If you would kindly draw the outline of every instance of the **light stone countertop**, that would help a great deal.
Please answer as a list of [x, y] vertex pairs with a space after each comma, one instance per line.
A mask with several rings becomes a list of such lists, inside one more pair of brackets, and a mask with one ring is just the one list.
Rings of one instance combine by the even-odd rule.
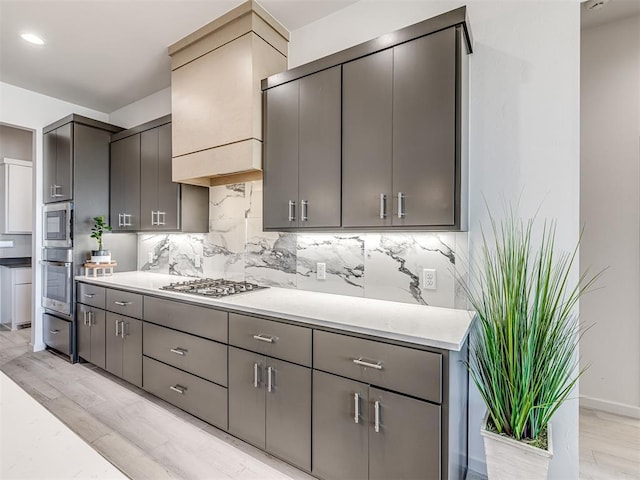
[[267, 289], [216, 299], [196, 295], [160, 290], [160, 286], [194, 278], [137, 271], [115, 273], [111, 276], [92, 277], [80, 276], [75, 280], [103, 286], [118, 288], [198, 304], [252, 314], [269, 316], [310, 325], [320, 326], [426, 346], [457, 351], [461, 349], [467, 337], [474, 313], [469, 311], [412, 304], [273, 287]]

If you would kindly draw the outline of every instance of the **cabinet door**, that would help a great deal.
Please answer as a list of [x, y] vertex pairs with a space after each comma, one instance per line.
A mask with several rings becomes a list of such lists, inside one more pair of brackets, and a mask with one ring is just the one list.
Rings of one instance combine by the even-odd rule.
[[229, 409], [229, 431], [240, 438], [261, 448], [265, 449], [265, 380], [264, 375], [265, 357], [229, 346], [229, 377], [228, 381]]
[[299, 227], [339, 227], [341, 222], [341, 67], [338, 66], [300, 79], [299, 94], [299, 162], [298, 166], [299, 194]]
[[56, 197], [56, 201], [62, 201], [71, 200], [73, 196], [72, 188], [73, 182], [73, 124], [69, 123], [56, 129], [56, 181], [54, 189]]
[[89, 321], [89, 313], [91, 308], [85, 305], [77, 304], [77, 313], [76, 317], [77, 331], [77, 348], [79, 357], [87, 361], [91, 362], [91, 327]]
[[93, 308], [89, 308], [90, 320], [90, 330], [91, 356], [90, 360], [93, 364], [102, 368], [105, 368], [106, 355], [106, 347], [105, 343], [106, 339], [106, 324], [105, 311]]
[[311, 470], [311, 369], [267, 357], [266, 378], [266, 450], [291, 463], [306, 470]]
[[393, 51], [389, 49], [348, 63], [343, 65], [343, 94], [342, 112], [343, 116], [342, 161], [343, 186], [342, 191], [342, 224], [346, 227], [375, 226], [390, 226], [391, 210], [392, 128]]
[[179, 206], [181, 200], [180, 196], [181, 184], [172, 181], [172, 135], [171, 124], [166, 124], [157, 128], [158, 134], [157, 181], [158, 209], [161, 213], [162, 230], [178, 230], [180, 227]]
[[106, 364], [105, 369], [111, 373], [119, 377], [122, 377], [123, 361], [123, 344], [121, 336], [121, 326], [125, 317], [109, 312], [106, 313]]
[[142, 387], [142, 321], [132, 318], [122, 317], [123, 323], [120, 327], [124, 330], [121, 334], [123, 346], [122, 375], [123, 379], [139, 387]]
[[6, 215], [3, 233], [7, 234], [14, 233], [32, 233], [32, 220], [33, 216], [32, 211], [32, 167], [8, 164], [4, 166], [7, 179], [4, 195], [5, 195]]
[[323, 479], [368, 479], [368, 385], [333, 375], [313, 370], [313, 454], [313, 474]]
[[32, 303], [31, 299], [32, 291], [32, 283], [27, 283], [25, 284], [18, 284], [14, 285], [14, 296], [13, 300], [14, 304], [15, 319], [16, 325], [32, 323]]
[[369, 396], [369, 480], [406, 479], [424, 478], [429, 479], [440, 479], [440, 440], [441, 436], [440, 407], [426, 402], [370, 387]]
[[265, 129], [263, 169], [264, 173], [264, 204], [263, 209], [264, 215], [263, 224], [265, 229], [291, 228], [298, 226], [299, 211], [298, 198], [298, 125], [299, 81], [294, 81], [270, 89], [264, 92]]
[[[431, 225], [453, 225], [455, 206], [455, 154], [455, 109], [455, 28], [450, 28], [394, 47], [393, 75], [393, 180], [394, 206], [393, 225], [404, 226]], [[400, 215], [398, 195], [403, 195]]]
[[50, 203], [56, 200], [53, 189], [56, 181], [56, 158], [57, 154], [56, 149], [56, 130], [44, 134], [43, 139], [43, 203]]
[[135, 231], [140, 229], [140, 133], [111, 143], [111, 180], [110, 193], [111, 205], [110, 212], [113, 230], [126, 231]]
[[140, 183], [140, 228], [143, 230], [149, 230], [157, 228], [158, 220], [158, 132], [157, 127], [140, 133], [140, 168], [141, 172]]

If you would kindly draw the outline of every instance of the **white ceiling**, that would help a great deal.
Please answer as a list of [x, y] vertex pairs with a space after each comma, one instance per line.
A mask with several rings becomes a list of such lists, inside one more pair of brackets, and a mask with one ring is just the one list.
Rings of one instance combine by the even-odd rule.
[[581, 29], [594, 27], [625, 18], [628, 18], [636, 15], [640, 15], [640, 0], [608, 0], [602, 8], [590, 10], [586, 8], [589, 3], [583, 0], [581, 11]]
[[[170, 85], [170, 66], [167, 47], [243, 2], [245, 0], [0, 0], [0, 81], [61, 99], [106, 113], [110, 113]], [[357, 0], [260, 0], [260, 4], [291, 31], [347, 6]], [[19, 35], [25, 32], [36, 33], [47, 42], [43, 47], [26, 43]]]

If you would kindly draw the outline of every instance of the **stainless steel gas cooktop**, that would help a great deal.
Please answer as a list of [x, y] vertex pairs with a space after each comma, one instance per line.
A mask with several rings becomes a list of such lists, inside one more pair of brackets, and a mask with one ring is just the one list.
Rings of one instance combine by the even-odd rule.
[[224, 297], [236, 294], [249, 292], [267, 288], [267, 287], [244, 281], [240, 282], [222, 279], [199, 278], [190, 281], [178, 282], [167, 285], [159, 288], [163, 290], [200, 295], [210, 297]]

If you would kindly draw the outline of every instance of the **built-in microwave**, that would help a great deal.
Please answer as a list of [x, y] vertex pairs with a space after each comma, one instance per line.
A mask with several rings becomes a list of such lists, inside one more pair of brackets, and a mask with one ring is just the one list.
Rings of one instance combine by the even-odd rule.
[[43, 207], [43, 246], [47, 248], [71, 248], [73, 245], [73, 202], [61, 202], [63, 203], [48, 204]]

